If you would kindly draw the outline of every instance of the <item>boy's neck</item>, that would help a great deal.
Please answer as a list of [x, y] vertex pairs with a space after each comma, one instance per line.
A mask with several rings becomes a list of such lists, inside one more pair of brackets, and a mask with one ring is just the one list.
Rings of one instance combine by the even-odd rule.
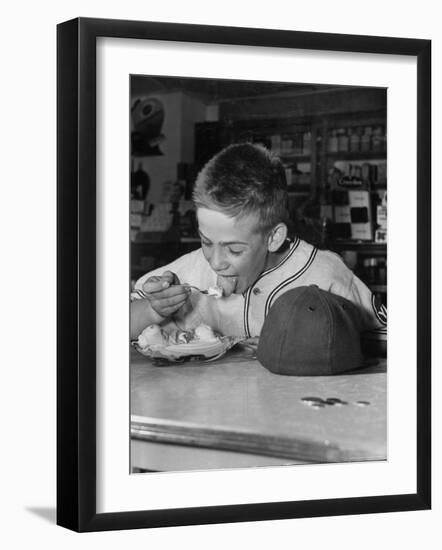
[[266, 263], [264, 269], [266, 271], [275, 267], [287, 256], [290, 250], [290, 245], [291, 243], [288, 239], [281, 247], [278, 251], [274, 252], [269, 252], [267, 256]]

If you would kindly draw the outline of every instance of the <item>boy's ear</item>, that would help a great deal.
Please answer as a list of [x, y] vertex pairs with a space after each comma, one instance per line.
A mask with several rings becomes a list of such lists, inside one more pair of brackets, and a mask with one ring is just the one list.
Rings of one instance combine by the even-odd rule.
[[288, 231], [285, 223], [278, 223], [272, 230], [268, 238], [268, 243], [267, 245], [269, 252], [276, 252], [286, 240]]

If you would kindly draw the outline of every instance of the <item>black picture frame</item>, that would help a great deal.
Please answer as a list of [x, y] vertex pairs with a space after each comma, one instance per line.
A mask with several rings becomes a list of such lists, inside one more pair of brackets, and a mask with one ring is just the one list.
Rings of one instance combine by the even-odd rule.
[[[431, 265], [431, 40], [366, 36], [149, 22], [80, 18], [57, 25], [57, 140], [58, 217], [57, 304], [58, 326], [57, 341], [57, 524], [78, 532], [280, 519], [429, 509], [431, 505], [431, 343], [430, 339], [431, 299], [430, 271]], [[96, 74], [96, 41], [98, 37], [126, 38], [269, 47], [414, 56], [417, 60], [417, 355], [417, 450], [416, 493], [353, 498], [232, 505], [109, 513], [97, 513], [96, 508], [96, 261]]]

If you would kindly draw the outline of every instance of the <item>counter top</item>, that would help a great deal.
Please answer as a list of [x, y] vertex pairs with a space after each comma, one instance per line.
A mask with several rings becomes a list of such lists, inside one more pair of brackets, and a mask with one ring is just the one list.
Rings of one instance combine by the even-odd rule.
[[[291, 377], [272, 374], [258, 362], [250, 351], [232, 349], [223, 357], [213, 362], [190, 362], [169, 366], [154, 366], [151, 360], [131, 349], [131, 434], [133, 441], [153, 443], [177, 450], [177, 446], [216, 450], [279, 459], [284, 463], [333, 462], [386, 459], [386, 360], [372, 361], [368, 367], [342, 375], [323, 377]], [[346, 404], [332, 404], [317, 408], [305, 401], [306, 397], [339, 399]]]

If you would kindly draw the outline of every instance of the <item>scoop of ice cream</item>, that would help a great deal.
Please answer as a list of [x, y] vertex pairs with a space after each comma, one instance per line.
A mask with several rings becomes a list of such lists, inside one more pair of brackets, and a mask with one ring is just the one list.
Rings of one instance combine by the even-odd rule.
[[237, 285], [238, 279], [239, 278], [230, 276], [231, 277], [217, 276], [217, 284], [216, 286], [222, 289], [222, 296], [227, 297], [234, 293]]
[[190, 342], [192, 338], [191, 332], [187, 331], [178, 331], [176, 338], [178, 344], [179, 343], [185, 343], [183, 344]]
[[210, 296], [212, 296], [216, 299], [218, 299], [222, 297], [223, 295], [223, 290], [221, 287], [214, 285], [216, 286], [210, 287], [208, 289], [208, 295]]
[[159, 325], [153, 324], [145, 328], [138, 338], [138, 344], [142, 349], [148, 345], [165, 345], [168, 343], [166, 338], [163, 333]]
[[211, 327], [207, 325], [204, 324], [200, 324], [200, 325], [196, 327], [194, 331], [195, 337], [195, 339], [199, 340], [206, 341], [216, 340], [216, 337]]

